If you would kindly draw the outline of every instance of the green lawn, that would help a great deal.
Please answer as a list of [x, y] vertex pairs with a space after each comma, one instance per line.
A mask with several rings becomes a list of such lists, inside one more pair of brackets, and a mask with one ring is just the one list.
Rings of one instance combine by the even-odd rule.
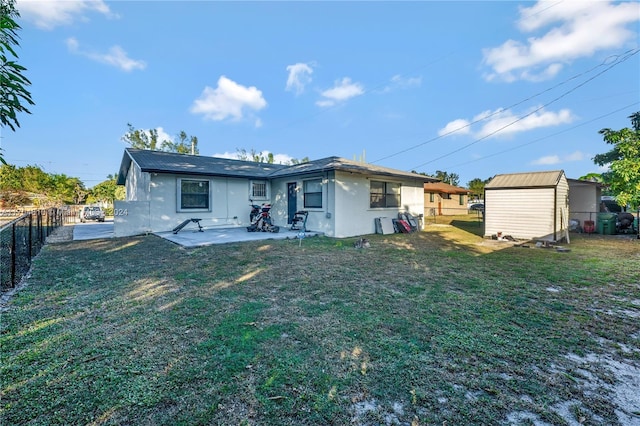
[[15, 294], [2, 314], [0, 329], [0, 424], [58, 425], [332, 425], [553, 424], [610, 424], [640, 422], [640, 401], [619, 392], [639, 382], [624, 381], [612, 366], [623, 366], [631, 375], [640, 376], [640, 241], [630, 237], [572, 236], [569, 253], [480, 239], [480, 228], [474, 215], [454, 218], [452, 225], [432, 225], [419, 234], [371, 235], [369, 249], [355, 249], [352, 239], [313, 238], [232, 244], [186, 250], [155, 236], [49, 244], [36, 259], [28, 285]]

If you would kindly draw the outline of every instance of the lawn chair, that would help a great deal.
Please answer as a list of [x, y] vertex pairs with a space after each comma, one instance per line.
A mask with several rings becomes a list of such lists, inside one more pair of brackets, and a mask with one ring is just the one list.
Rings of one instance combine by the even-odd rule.
[[306, 223], [308, 215], [308, 211], [299, 211], [294, 214], [294, 216], [292, 219], [291, 228], [289, 229], [294, 230], [299, 230], [306, 231]]

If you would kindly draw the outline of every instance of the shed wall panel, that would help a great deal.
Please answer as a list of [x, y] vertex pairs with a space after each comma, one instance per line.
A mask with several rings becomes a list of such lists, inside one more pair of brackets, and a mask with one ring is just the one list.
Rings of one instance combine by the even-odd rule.
[[545, 237], [554, 233], [554, 192], [554, 188], [533, 188], [529, 189], [505, 189], [485, 190], [485, 236], [490, 236], [500, 232], [504, 235], [509, 235], [518, 239], [528, 239]]

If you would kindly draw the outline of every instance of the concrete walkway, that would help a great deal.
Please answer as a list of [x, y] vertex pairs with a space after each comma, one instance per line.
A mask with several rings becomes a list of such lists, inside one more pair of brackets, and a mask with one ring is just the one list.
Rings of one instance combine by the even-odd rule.
[[105, 220], [105, 222], [91, 222], [79, 223], [74, 226], [73, 233], [73, 240], [87, 240], [105, 238], [114, 238], [114, 227], [113, 220]]

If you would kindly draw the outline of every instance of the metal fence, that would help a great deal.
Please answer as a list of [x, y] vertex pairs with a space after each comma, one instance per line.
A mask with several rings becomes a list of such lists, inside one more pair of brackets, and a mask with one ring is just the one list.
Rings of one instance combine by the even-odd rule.
[[44, 245], [47, 237], [58, 227], [71, 219], [67, 209], [50, 208], [26, 213], [4, 225], [0, 229], [0, 291], [5, 291], [16, 286], [29, 270], [33, 259]]

